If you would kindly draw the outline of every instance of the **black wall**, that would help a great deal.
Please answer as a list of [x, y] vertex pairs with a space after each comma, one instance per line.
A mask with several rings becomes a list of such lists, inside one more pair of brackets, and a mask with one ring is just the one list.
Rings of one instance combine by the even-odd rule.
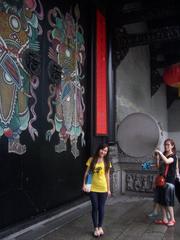
[[53, 1], [43, 0], [42, 3], [44, 8], [45, 16], [44, 20], [40, 23], [44, 32], [39, 38], [41, 45], [41, 64], [40, 85], [36, 92], [38, 99], [38, 103], [35, 110], [36, 110], [38, 118], [34, 126], [38, 129], [39, 137], [33, 142], [27, 130], [21, 133], [21, 143], [27, 145], [27, 151], [24, 155], [19, 155], [12, 153], [8, 153], [8, 143], [7, 138], [3, 136], [0, 140], [0, 228], [2, 228], [31, 218], [70, 201], [72, 201], [82, 196], [81, 185], [82, 187], [82, 179], [84, 171], [85, 163], [90, 153], [90, 134], [91, 126], [90, 119], [91, 108], [90, 110], [91, 78], [91, 39], [92, 33], [91, 20], [91, 11], [87, 2], [79, 1], [80, 13], [81, 11], [80, 23], [83, 27], [84, 31], [86, 51], [86, 60], [84, 69], [85, 73], [85, 78], [83, 84], [85, 89], [84, 99], [86, 106], [84, 130], [85, 134], [86, 146], [81, 148], [80, 140], [79, 138], [78, 147], [80, 150], [80, 155], [75, 159], [70, 150], [70, 143], [68, 143], [68, 151], [60, 153], [54, 152], [54, 147], [58, 140], [58, 133], [54, 134], [50, 142], [45, 141], [45, 133], [51, 127], [46, 120], [48, 111], [47, 100], [49, 92], [48, 87], [49, 82], [47, 72], [48, 60], [48, 52], [49, 44], [47, 40], [47, 30], [50, 28], [47, 20], [47, 14], [48, 10], [56, 6], [60, 8], [63, 14], [71, 8], [75, 1]]

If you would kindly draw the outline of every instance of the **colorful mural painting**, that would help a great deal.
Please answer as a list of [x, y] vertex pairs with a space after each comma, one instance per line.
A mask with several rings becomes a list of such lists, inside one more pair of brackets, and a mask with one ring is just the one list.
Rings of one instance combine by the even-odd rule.
[[47, 121], [52, 125], [51, 129], [46, 132], [46, 139], [50, 141], [52, 136], [56, 132], [58, 131], [59, 141], [55, 147], [55, 152], [59, 153], [67, 150], [67, 141], [69, 140], [71, 147], [71, 152], [76, 159], [79, 156], [78, 141], [80, 138], [81, 146], [85, 145], [83, 126], [84, 124], [84, 116], [85, 106], [83, 97], [85, 90], [82, 83], [85, 79], [83, 72], [83, 68], [85, 61], [85, 53], [84, 32], [82, 26], [79, 24], [80, 14], [79, 6], [77, 5], [63, 15], [59, 8], [56, 7], [50, 10], [48, 14], [48, 21], [51, 27], [47, 34], [50, 45], [48, 55], [50, 60], [48, 70], [50, 83], [49, 86], [49, 90], [50, 94], [48, 100], [49, 111], [47, 117]]
[[37, 100], [35, 92], [39, 84], [39, 80], [38, 76], [40, 69], [40, 59], [39, 55], [40, 45], [38, 41], [38, 36], [42, 34], [42, 30], [38, 20], [42, 20], [44, 15], [42, 6], [40, 0], [29, 0], [19, 1], [7, 0], [5, 1], [0, 1], [0, 81], [0, 137], [5, 136], [8, 138], [8, 153], [12, 152], [20, 155], [26, 153], [26, 145], [20, 144], [20, 136], [22, 132], [28, 129], [32, 139], [34, 140], [38, 135], [38, 131], [33, 126], [33, 124], [37, 118], [35, 111]]

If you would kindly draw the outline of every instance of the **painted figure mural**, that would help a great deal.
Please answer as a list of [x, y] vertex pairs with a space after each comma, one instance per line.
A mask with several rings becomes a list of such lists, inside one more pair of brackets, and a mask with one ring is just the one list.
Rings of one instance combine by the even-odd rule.
[[37, 37], [43, 33], [38, 21], [43, 19], [43, 11], [41, 3], [39, 0], [7, 0], [5, 1], [1, 0], [0, 3], [0, 138], [4, 135], [8, 138], [8, 153], [13, 152], [20, 155], [26, 153], [26, 145], [20, 144], [20, 136], [22, 131], [28, 130], [33, 140], [39, 135], [37, 131], [33, 126], [34, 121], [35, 123], [37, 117], [35, 112], [35, 108], [37, 101], [35, 90], [39, 84], [39, 80], [38, 76], [40, 68], [40, 59], [39, 55], [40, 45]]
[[66, 12], [64, 16], [58, 7], [56, 7], [50, 10], [48, 14], [48, 20], [51, 28], [48, 32], [48, 39], [50, 44], [48, 56], [50, 60], [48, 70], [50, 83], [49, 86], [49, 90], [50, 94], [48, 100], [49, 112], [46, 120], [53, 126], [46, 133], [46, 139], [50, 141], [52, 136], [57, 131], [59, 136], [59, 141], [55, 147], [55, 151], [59, 153], [67, 150], [67, 141], [70, 140], [71, 151], [75, 158], [79, 156], [78, 143], [79, 138], [82, 146], [85, 145], [83, 126], [84, 124], [84, 116], [85, 106], [83, 98], [84, 90], [82, 83], [84, 80], [83, 69], [85, 61], [85, 49], [83, 28], [79, 23], [80, 15], [80, 11], [77, 4], [70, 12]]

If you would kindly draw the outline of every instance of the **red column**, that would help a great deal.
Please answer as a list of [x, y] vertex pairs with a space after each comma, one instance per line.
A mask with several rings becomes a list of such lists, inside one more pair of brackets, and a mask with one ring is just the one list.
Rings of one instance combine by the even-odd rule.
[[108, 133], [108, 120], [107, 116], [108, 114], [107, 110], [108, 108], [107, 103], [108, 105], [107, 86], [107, 51], [106, 30], [106, 23], [105, 18], [98, 9], [96, 15], [96, 135], [107, 135]]

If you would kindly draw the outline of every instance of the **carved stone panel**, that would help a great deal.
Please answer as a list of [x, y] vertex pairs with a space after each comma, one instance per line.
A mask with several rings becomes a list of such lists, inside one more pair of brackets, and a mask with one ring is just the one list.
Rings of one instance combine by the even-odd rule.
[[129, 192], [138, 192], [149, 193], [153, 193], [153, 184], [154, 176], [156, 176], [152, 173], [147, 172], [147, 173], [140, 171], [128, 171], [130, 172], [126, 172], [125, 184], [126, 184], [125, 190]]

